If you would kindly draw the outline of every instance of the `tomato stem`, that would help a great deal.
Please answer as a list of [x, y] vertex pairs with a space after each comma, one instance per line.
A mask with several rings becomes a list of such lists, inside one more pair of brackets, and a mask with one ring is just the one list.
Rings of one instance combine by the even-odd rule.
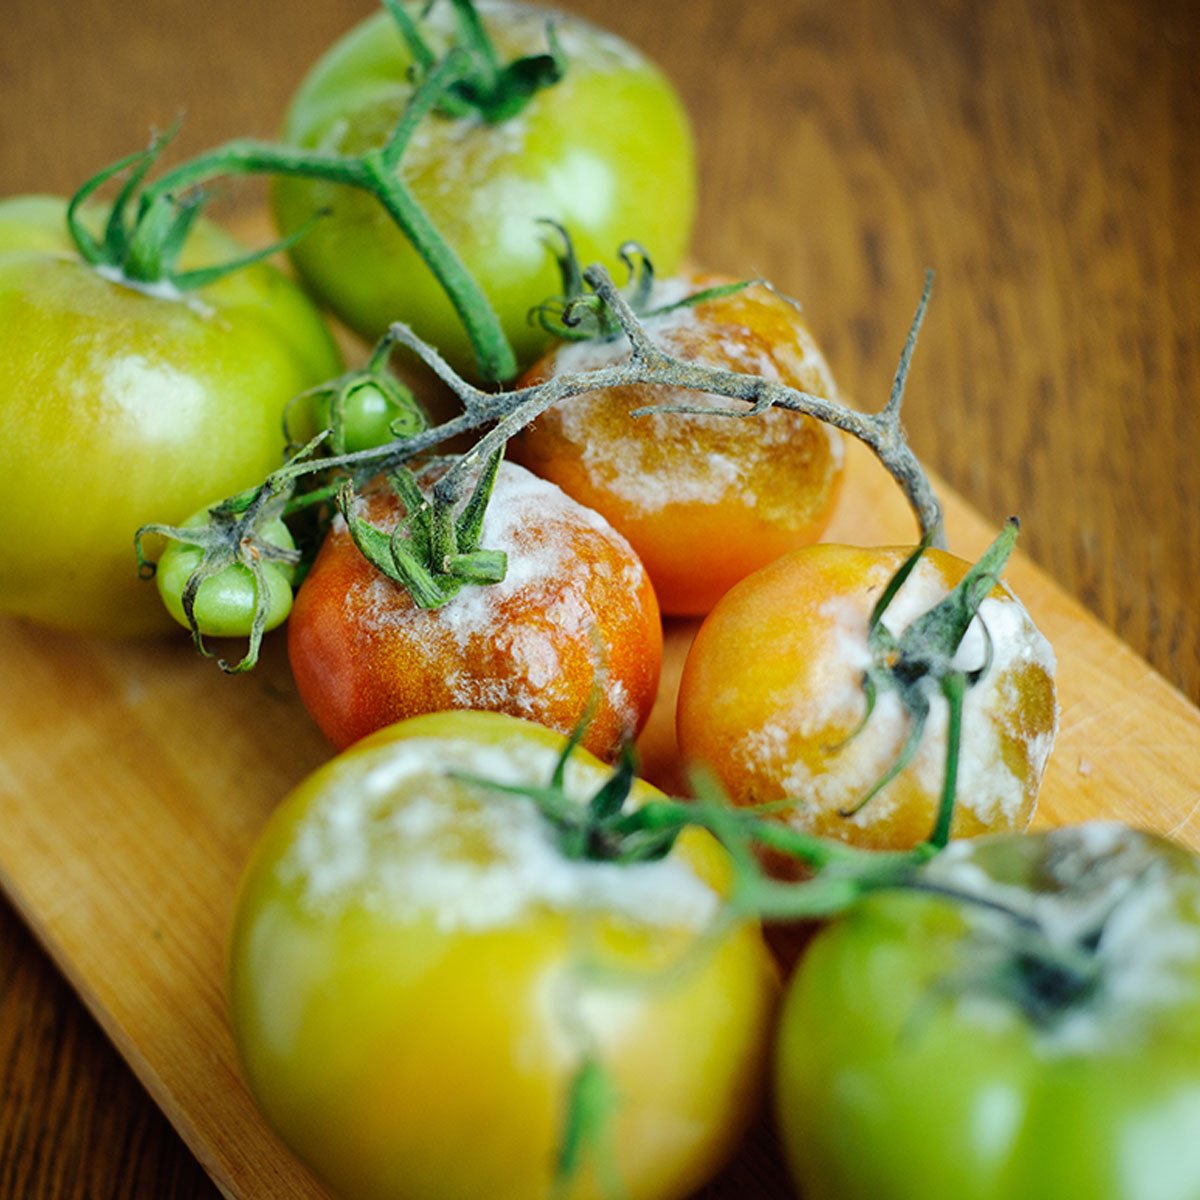
[[[557, 261], [561, 282], [561, 293], [534, 308], [529, 315], [549, 334], [560, 341], [609, 340], [622, 334], [621, 325], [605, 303], [587, 284], [569, 231], [557, 221], [544, 218], [539, 222], [555, 232], [560, 244], [543, 239]], [[677, 300], [657, 305], [653, 305], [654, 269], [649, 254], [640, 243], [629, 241], [619, 247], [618, 256], [627, 268], [629, 278], [621, 292], [631, 312], [642, 321], [736, 293], [764, 281], [752, 279], [698, 289]]]
[[621, 1105], [609, 1073], [593, 1053], [587, 1053], [571, 1080], [556, 1161], [553, 1196], [558, 1200], [567, 1200], [586, 1158], [590, 1154], [603, 1181], [603, 1193], [611, 1200], [620, 1200], [627, 1194], [616, 1171], [614, 1158], [609, 1144], [613, 1117]]
[[[419, 124], [473, 70], [471, 55], [456, 47], [430, 69], [415, 90], [385, 144], [357, 157], [288, 147], [250, 139], [236, 139], [181, 164], [141, 190], [132, 230], [124, 231], [123, 215], [133, 193], [166, 141], [157, 138], [150, 148], [103, 170], [81, 187], [68, 208], [68, 226], [83, 258], [94, 264], [103, 263], [142, 283], [164, 279], [181, 288], [202, 286], [292, 243], [303, 231], [276, 246], [202, 272], [176, 272], [175, 260], [204, 197], [197, 189], [213, 178], [237, 174], [269, 174], [314, 179], [367, 192], [376, 198], [428, 267], [448, 297], [471, 342], [480, 376], [491, 383], [513, 377], [517, 369], [516, 357], [490, 300], [404, 183], [399, 162]], [[108, 180], [125, 169], [132, 173], [117, 202], [104, 244], [99, 244], [78, 218], [79, 206]]]
[[961, 739], [964, 697], [967, 685], [966, 676], [961, 672], [952, 672], [942, 679], [941, 688], [949, 707], [947, 727], [947, 745], [943, 784], [935, 826], [930, 838], [930, 843], [937, 848], [943, 848], [949, 841], [955, 806]]
[[[516, 373], [516, 358], [490, 301], [397, 174], [396, 164], [415, 126], [405, 115], [387, 145], [356, 158], [317, 151], [306, 151], [245, 139], [233, 140], [168, 172], [142, 192], [138, 225], [152, 230], [162, 223], [161, 213], [175, 206], [174, 196], [218, 176], [252, 173], [279, 175], [316, 179], [369, 192], [380, 202], [438, 280], [461, 319], [473, 347], [481, 376], [489, 381], [509, 378]], [[457, 74], [457, 60], [447, 59], [415, 93], [410, 106], [423, 116], [438, 93]], [[139, 268], [144, 279], [156, 268], [148, 261]]]
[[[295, 475], [344, 472], [354, 480], [380, 473], [395, 474], [402, 466], [449, 439], [485, 430], [470, 450], [453, 462], [436, 484], [435, 497], [446, 508], [456, 508], [465, 502], [480, 464], [502, 453], [507, 441], [552, 406], [591, 392], [641, 385], [663, 386], [719, 395], [742, 403], [745, 407], [728, 409], [667, 406], [635, 410], [634, 416], [657, 411], [693, 411], [747, 420], [776, 406], [807, 414], [847, 432], [867, 445], [903, 490], [922, 532], [921, 547], [944, 544], [942, 510], [931, 482], [906, 441], [899, 423], [899, 398], [903, 389], [894, 385], [884, 413], [873, 415], [856, 412], [839, 403], [762, 377], [677, 359], [656, 346], [625, 298], [602, 267], [593, 264], [582, 275], [614, 317], [633, 348], [629, 361], [617, 365], [559, 375], [527, 387], [494, 392], [484, 391], [459, 375], [436, 350], [404, 323], [395, 322], [373, 356], [375, 362], [395, 345], [407, 346], [460, 400], [464, 411], [437, 426], [405, 432], [386, 444], [293, 464]], [[301, 169], [338, 172], [347, 168], [342, 160], [319, 155], [306, 157], [297, 153], [291, 161]], [[897, 376], [903, 385], [917, 331], [930, 295], [928, 277]], [[236, 153], [241, 161], [260, 163], [278, 150], [244, 142]], [[503, 577], [491, 562], [474, 574], [474, 582]], [[208, 169], [189, 163], [187, 170], [193, 174], [216, 169], [210, 162]]]
[[[526, 388], [492, 393], [483, 392], [465, 380], [405, 323], [393, 324], [392, 333], [398, 343], [408, 347], [461, 399], [465, 412], [437, 427], [380, 451], [379, 461], [406, 461], [446, 439], [493, 425], [474, 447], [481, 454], [491, 454], [550, 407], [585, 393], [640, 385], [659, 386], [719, 395], [743, 403], [744, 407], [727, 409], [680, 405], [650, 406], [633, 411], [633, 417], [659, 412], [690, 412], [748, 420], [774, 407], [804, 413], [840, 429], [866, 444], [902, 490], [916, 518], [924, 544], [945, 547], [942, 509], [931, 481], [902, 433], [899, 404], [915, 338], [929, 298], [930, 279], [928, 275], [898, 374], [886, 407], [878, 414], [861, 413], [842, 404], [762, 377], [677, 359], [656, 346], [623, 294], [602, 266], [592, 265], [583, 272], [584, 279], [613, 315], [631, 345], [632, 357], [625, 363], [592, 371], [565, 373]], [[460, 461], [442, 482], [445, 488], [459, 487], [469, 467]], [[348, 456], [325, 465], [356, 467], [366, 460]]]
[[[164, 280], [182, 290], [200, 287], [291, 244], [308, 226], [268, 249], [201, 271], [177, 272], [174, 265], [187, 234], [205, 199], [199, 186], [216, 177], [237, 174], [269, 174], [314, 179], [367, 192], [377, 200], [438, 281], [465, 329], [482, 379], [494, 383], [511, 378], [518, 370], [515, 355], [491, 302], [402, 180], [401, 161], [417, 127], [435, 111], [455, 118], [475, 113], [493, 125], [516, 116], [537, 92], [560, 81], [567, 62], [548, 22], [546, 51], [502, 63], [472, 0], [452, 0], [458, 29], [456, 43], [438, 60], [400, 0], [383, 0], [410, 52], [419, 79], [385, 143], [358, 156], [304, 150], [248, 139], [233, 140], [176, 167], [141, 191], [133, 224], [127, 229], [124, 215], [145, 176], [174, 132], [155, 138], [150, 147], [103, 169], [79, 189], [68, 207], [67, 225], [84, 261], [118, 270], [128, 279], [148, 284]], [[130, 173], [113, 206], [103, 242], [98, 242], [80, 218], [80, 206], [104, 184], [122, 172]]]

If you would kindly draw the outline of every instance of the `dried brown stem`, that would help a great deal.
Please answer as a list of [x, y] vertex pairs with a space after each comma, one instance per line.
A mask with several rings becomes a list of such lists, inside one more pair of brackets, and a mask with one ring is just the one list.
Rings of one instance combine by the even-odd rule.
[[584, 279], [615, 316], [631, 345], [631, 358], [625, 363], [596, 370], [559, 375], [529, 387], [491, 393], [476, 388], [456, 373], [435, 350], [401, 322], [391, 326], [393, 340], [410, 348], [460, 399], [466, 411], [451, 420], [384, 448], [322, 461], [321, 466], [363, 467], [373, 465], [385, 469], [416, 457], [449, 438], [493, 426], [438, 482], [437, 491], [442, 502], [452, 502], [464, 495], [474, 468], [551, 406], [589, 392], [638, 385], [669, 387], [721, 396], [747, 406], [723, 408], [685, 405], [660, 405], [634, 410], [633, 416], [654, 412], [691, 413], [747, 420], [773, 407], [807, 414], [846, 433], [867, 445], [900, 487], [915, 515], [921, 536], [928, 536], [934, 546], [945, 547], [942, 508], [928, 477], [905, 437], [901, 424], [901, 400], [917, 335], [931, 293], [929, 276], [907, 338], [887, 405], [876, 414], [861, 413], [837, 402], [764, 378], [677, 359], [656, 345], [604, 268], [594, 265], [584, 270]]

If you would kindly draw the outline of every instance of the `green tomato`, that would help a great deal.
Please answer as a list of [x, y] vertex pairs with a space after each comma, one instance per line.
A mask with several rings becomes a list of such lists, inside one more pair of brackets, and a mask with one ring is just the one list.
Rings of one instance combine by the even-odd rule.
[[797, 1185], [807, 1200], [1165, 1200], [1194, 1200], [1200, 1190], [1200, 862], [1174, 844], [1115, 825], [1090, 825], [1033, 836], [1003, 835], [954, 844], [923, 870], [922, 886], [958, 894], [958, 899], [926, 892], [876, 894], [820, 934], [809, 947], [788, 990], [777, 1053], [778, 1119]]
[[[0, 200], [0, 570], [0, 612], [75, 631], [117, 635], [143, 634], [170, 627], [154, 591], [139, 582], [132, 536], [146, 522], [179, 523], [215, 495], [231, 495], [256, 484], [283, 461], [283, 409], [295, 394], [339, 373], [341, 356], [311, 303], [296, 286], [268, 265], [251, 266], [184, 296], [165, 286], [133, 287], [81, 262], [66, 231], [64, 201], [47, 196]], [[197, 223], [181, 262], [190, 268], [230, 260], [244, 251], [212, 224]]]
[[[615, 1171], [629, 1200], [679, 1200], [693, 1193], [730, 1156], [757, 1105], [776, 984], [757, 926], [744, 924], [715, 935], [712, 921], [730, 880], [728, 859], [708, 835], [688, 829], [663, 860], [627, 865], [565, 858], [533, 801], [467, 781], [463, 774], [511, 785], [548, 784], [564, 738], [526, 721], [493, 713], [465, 711], [417, 717], [366, 737], [310, 777], [273, 814], [241, 884], [230, 957], [232, 1026], [249, 1086], [276, 1132], [344, 1200], [550, 1200], [594, 1200], [614, 1194], [599, 1184], [601, 1154]], [[578, 1175], [561, 1192], [554, 1187], [555, 1165], [576, 1084], [586, 1063], [598, 1064], [614, 1106], [585, 1147]], [[586, 751], [576, 751], [565, 774], [568, 795], [583, 804], [609, 778], [610, 770]], [[632, 803], [658, 795], [648, 784], [634, 783]]]
[[[245, 637], [251, 634], [257, 599], [257, 584], [252, 570], [240, 562], [230, 564], [204, 580], [198, 588], [193, 605], [193, 613], [200, 634], [213, 637]], [[156, 564], [155, 579], [159, 594], [169, 613], [184, 627], [191, 628], [183, 606], [183, 594], [190, 577], [201, 563], [204, 551], [199, 545], [172, 539]], [[267, 586], [268, 604], [264, 632], [276, 628], [286, 620], [292, 607], [295, 567], [292, 563], [263, 561], [263, 578]], [[267, 524], [260, 536], [264, 541], [287, 550], [295, 550], [294, 539], [285, 523], [277, 518]], [[209, 520], [206, 508], [185, 522], [183, 528], [204, 526]]]
[[[696, 204], [694, 152], [688, 119], [673, 88], [657, 69], [626, 43], [567, 14], [556, 14], [555, 32], [569, 63], [563, 80], [539, 92], [516, 117], [493, 125], [474, 117], [428, 116], [406, 151], [399, 174], [490, 299], [522, 364], [530, 362], [548, 339], [526, 320], [529, 310], [562, 288], [539, 218], [552, 218], [570, 230], [582, 263], [600, 261], [623, 273], [616, 249], [630, 238], [644, 245], [663, 275], [675, 271], [688, 244]], [[409, 323], [458, 367], [469, 370], [475, 362], [461, 324], [437, 281], [373, 197], [335, 185], [298, 178], [278, 178], [273, 189], [274, 207], [281, 231], [294, 232], [324, 208], [331, 211], [290, 252], [309, 285], [349, 326], [374, 340], [396, 319]], [[283, 137], [296, 146], [357, 154], [384, 143], [410, 93], [410, 55], [388, 13], [368, 18], [333, 46], [303, 81], [287, 114]], [[503, 1], [479, 7], [502, 61], [546, 49], [547, 10]], [[437, 45], [444, 45], [452, 22], [451, 5], [440, 5], [422, 23]]]
[[[333, 429], [330, 449], [337, 454], [360, 452], [384, 445], [398, 437], [420, 432], [426, 424], [423, 412], [409, 389], [393, 378], [379, 379], [358, 375], [345, 382], [338, 381], [318, 393], [315, 406], [317, 427]], [[340, 422], [335, 429], [335, 412]]]

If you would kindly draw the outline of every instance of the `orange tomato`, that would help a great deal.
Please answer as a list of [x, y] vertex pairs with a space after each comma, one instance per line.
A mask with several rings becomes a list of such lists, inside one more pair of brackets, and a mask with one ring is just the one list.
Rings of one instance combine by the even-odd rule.
[[[804, 415], [778, 408], [747, 419], [678, 413], [630, 417], [631, 410], [647, 404], [687, 404], [737, 408], [735, 400], [677, 389], [626, 387], [583, 395], [549, 409], [513, 443], [513, 456], [604, 516], [628, 539], [648, 570], [664, 612], [676, 616], [705, 614], [730, 586], [787, 551], [816, 540], [830, 519], [842, 476], [843, 447], [840, 432]], [[829, 369], [794, 303], [763, 286], [759, 285], [647, 320], [646, 328], [658, 345], [679, 358], [766, 377], [830, 399], [837, 395]], [[628, 340], [561, 344], [541, 359], [521, 381], [526, 386], [562, 373], [592, 370], [628, 360]], [[658, 305], [730, 280], [710, 275], [694, 275], [657, 284], [652, 303]]]
[[[791, 553], [733, 588], [705, 620], [688, 655], [681, 682], [676, 724], [684, 757], [709, 764], [737, 803], [795, 801], [778, 815], [799, 829], [871, 847], [905, 848], [927, 838], [934, 827], [945, 771], [948, 704], [935, 684], [929, 683], [930, 713], [919, 748], [911, 763], [855, 815], [845, 816], [897, 760], [910, 726], [895, 691], [881, 688], [873, 713], [855, 736], [867, 708], [862, 674], [869, 664], [868, 621], [878, 597], [910, 551], [903, 549], [818, 545]], [[1030, 819], [1057, 724], [1053, 652], [1016, 598], [999, 586], [984, 600], [954, 659], [967, 671], [985, 662], [985, 624], [994, 650], [990, 669], [965, 693], [954, 836], [1023, 828]], [[896, 634], [942, 599], [970, 568], [965, 561], [939, 551], [927, 551], [888, 609], [883, 623]]]
[[[424, 713], [456, 709], [484, 709], [526, 718], [567, 733], [581, 718], [596, 680], [600, 685], [598, 706], [583, 741], [588, 750], [610, 757], [643, 726], [657, 691], [663, 634], [654, 592], [644, 569], [625, 540], [601, 518], [514, 464], [502, 463], [484, 523], [482, 547], [508, 553], [507, 575], [500, 584], [466, 587], [439, 609], [421, 609], [401, 586], [390, 581], [357, 551], [344, 520], [337, 518], [297, 596], [289, 624], [289, 656], [302, 701], [321, 729], [338, 749], [391, 722]], [[402, 515], [401, 500], [382, 488], [361, 499], [364, 517], [390, 532]]]

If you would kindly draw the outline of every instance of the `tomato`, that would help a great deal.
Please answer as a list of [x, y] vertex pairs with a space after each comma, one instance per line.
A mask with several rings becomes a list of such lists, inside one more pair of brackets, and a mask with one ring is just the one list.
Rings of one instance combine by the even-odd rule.
[[1039, 835], [1005, 835], [954, 845], [925, 868], [924, 883], [1003, 905], [1003, 910], [926, 893], [878, 893], [819, 934], [804, 956], [788, 990], [777, 1051], [778, 1125], [805, 1200], [1011, 1200], [1162, 1200], [1200, 1196], [1200, 1145], [1195, 1136], [1200, 1078], [1200, 864], [1179, 846], [1117, 826], [1093, 824]]
[[[71, 630], [118, 635], [149, 633], [172, 624], [153, 589], [139, 582], [132, 540], [137, 528], [152, 521], [177, 524], [215, 496], [229, 495], [254, 484], [283, 461], [282, 412], [293, 394], [339, 371], [339, 355], [315, 310], [295, 285], [264, 264], [246, 268], [190, 295], [173, 294], [168, 287], [130, 287], [81, 262], [66, 234], [64, 202], [46, 196], [0, 201], [0, 509], [4, 514], [0, 568], [0, 611]], [[184, 253], [184, 264], [201, 265], [237, 258], [240, 249], [214, 226], [199, 222]]]
[[[490, 299], [521, 362], [529, 362], [545, 342], [545, 335], [527, 321], [527, 311], [560, 289], [554, 258], [543, 245], [543, 217], [568, 227], [585, 261], [617, 266], [616, 249], [627, 239], [642, 241], [665, 271], [677, 266], [689, 240], [695, 204], [695, 168], [690, 126], [676, 93], [658, 70], [630, 46], [566, 13], [554, 15], [554, 32], [568, 62], [564, 79], [537, 93], [518, 115], [495, 125], [477, 116], [427, 118], [402, 158], [401, 178]], [[290, 252], [308, 285], [351, 327], [372, 340], [394, 320], [404, 320], [462, 370], [471, 368], [474, 359], [457, 315], [436, 280], [375, 199], [333, 184], [283, 177], [274, 183], [274, 207], [281, 230], [295, 232], [320, 209], [331, 210]], [[282, 137], [291, 145], [356, 155], [384, 143], [410, 94], [412, 58], [389, 14], [380, 12], [353, 29], [318, 62], [299, 88], [286, 118]], [[478, 6], [501, 61], [546, 50], [548, 11], [514, 2]], [[453, 5], [439, 5], [420, 22], [437, 48], [444, 50], [453, 29]]]
[[[728, 864], [714, 842], [694, 829], [684, 832], [667, 858], [635, 865], [563, 859], [534, 803], [463, 780], [461, 773], [509, 784], [548, 784], [564, 740], [541, 727], [498, 714], [465, 712], [426, 716], [392, 726], [360, 742], [305, 781], [273, 815], [241, 884], [231, 955], [231, 1020], [248, 1082], [263, 1111], [287, 1144], [345, 1200], [582, 1199], [602, 1196], [588, 1155], [569, 1190], [551, 1192], [572, 1082], [585, 1058], [600, 1064], [616, 1103], [603, 1143], [630, 1200], [687, 1196], [728, 1158], [755, 1107], [775, 986], [758, 930], [744, 924], [698, 950], [728, 881]], [[576, 752], [566, 772], [568, 796], [582, 802], [602, 785], [609, 772], [589, 754]], [[636, 804], [658, 793], [638, 781], [631, 797]]]
[[331, 448], [336, 453], [353, 453], [382, 446], [396, 439], [396, 422], [400, 423], [405, 432], [411, 432], [420, 427], [420, 419], [415, 412], [415, 402], [408, 396], [394, 394], [375, 381], [367, 380], [345, 389], [342, 395], [322, 394], [317, 406], [320, 427], [327, 428], [333, 424], [332, 406], [338, 401], [342, 404], [339, 446], [337, 438]]
[[[193, 611], [199, 633], [210, 637], [243, 637], [250, 635], [257, 601], [257, 589], [253, 572], [243, 563], [233, 562], [201, 581], [194, 600]], [[174, 539], [168, 543], [157, 563], [155, 577], [160, 597], [171, 616], [186, 628], [191, 628], [183, 606], [183, 595], [190, 577], [202, 563], [204, 552], [200, 545]], [[263, 561], [263, 576], [267, 587], [268, 601], [264, 631], [276, 628], [286, 620], [292, 606], [295, 566], [288, 561]], [[283, 550], [295, 551], [295, 542], [283, 519], [275, 518], [267, 524], [260, 535], [265, 542]], [[183, 523], [184, 530], [205, 525], [210, 517], [206, 508]]]
[[[596, 680], [600, 683], [599, 703], [587, 731], [585, 746], [608, 758], [644, 724], [656, 694], [661, 658], [661, 625], [652, 587], [628, 544], [596, 515], [514, 464], [502, 463], [484, 521], [482, 547], [507, 553], [507, 573], [502, 583], [466, 587], [439, 609], [419, 608], [403, 587], [389, 580], [359, 554], [344, 520], [337, 518], [297, 596], [289, 627], [289, 656], [302, 700], [324, 733], [339, 748], [399, 718], [445, 709], [483, 708], [526, 717], [568, 733], [584, 714]], [[388, 490], [368, 495], [361, 504], [368, 521], [390, 532], [400, 517], [400, 501]]]
[[[629, 415], [632, 410], [648, 404], [697, 404], [728, 408], [737, 404], [724, 398], [675, 389], [629, 387], [585, 394], [549, 409], [513, 443], [513, 457], [605, 516], [627, 537], [647, 567], [665, 614], [705, 614], [730, 586], [787, 551], [817, 539], [830, 518], [842, 477], [843, 446], [840, 433], [807, 416], [778, 408], [746, 419], [686, 414]], [[772, 379], [827, 398], [836, 398], [836, 389], [824, 359], [793, 303], [760, 285], [651, 318], [646, 327], [655, 342], [677, 357]], [[549, 352], [521, 381], [530, 385], [559, 374], [618, 364], [629, 359], [628, 340], [566, 343]], [[711, 275], [693, 275], [657, 284], [652, 304], [665, 304], [693, 292], [730, 281]]]
[[[930, 713], [916, 755], [904, 770], [854, 815], [848, 815], [899, 757], [911, 726], [894, 690], [881, 690], [873, 711], [857, 733], [868, 707], [862, 678], [871, 661], [867, 636], [873, 606], [910, 552], [903, 549], [817, 545], [788, 554], [732, 589], [704, 622], [688, 654], [680, 686], [676, 728], [683, 757], [709, 764], [734, 800], [743, 803], [795, 801], [780, 817], [802, 830], [874, 847], [905, 848], [929, 837], [935, 825], [946, 762], [948, 705], [940, 694], [929, 694]], [[1053, 652], [1016, 598], [998, 586], [982, 604], [953, 661], [967, 670], [984, 665], [987, 654], [984, 626], [992, 641], [992, 663], [978, 684], [965, 691], [954, 835], [1023, 828], [1031, 815], [1057, 725]], [[924, 554], [886, 612], [883, 623], [897, 634], [943, 599], [968, 570], [968, 563], [933, 549]]]

